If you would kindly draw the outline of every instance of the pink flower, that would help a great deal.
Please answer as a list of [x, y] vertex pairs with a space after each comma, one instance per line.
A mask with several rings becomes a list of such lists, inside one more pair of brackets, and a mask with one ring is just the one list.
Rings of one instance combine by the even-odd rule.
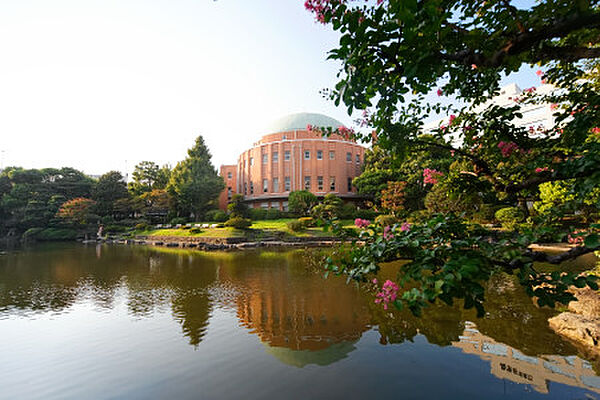
[[547, 167], [541, 168], [539, 167], [535, 169], [536, 174], [537, 173], [540, 173], [545, 172], [549, 170], [549, 168]]
[[378, 282], [378, 281], [375, 277], [372, 281], [373, 284], [377, 284]]
[[307, 124], [306, 129], [307, 131], [311, 131], [313, 130], [313, 126], [311, 124]]
[[518, 145], [513, 142], [506, 142], [502, 141], [498, 143], [498, 147], [501, 151], [502, 156], [506, 158], [511, 156], [513, 152], [518, 151], [519, 149]]
[[407, 222], [405, 222], [401, 225], [400, 229], [401, 231], [406, 232], [410, 231], [411, 227], [411, 224]]
[[456, 119], [456, 115], [452, 114], [451, 116], [450, 114], [449, 121], [449, 125], [452, 125], [455, 119]]
[[394, 236], [392, 230], [393, 229], [389, 226], [385, 226], [384, 228], [383, 235], [384, 240], [389, 240], [393, 238]]
[[595, 127], [593, 128], [592, 129], [592, 133], [596, 134], [600, 134], [600, 129], [599, 127]]
[[475, 70], [476, 68], [477, 70], [477, 65], [475, 64], [471, 64], [471, 69]]
[[558, 108], [558, 105], [554, 103], [553, 102], [550, 106], [551, 111], [552, 110], [556, 110], [554, 109]]
[[434, 185], [438, 183], [438, 178], [444, 175], [443, 174], [443, 173], [438, 171], [434, 169], [425, 168], [423, 171], [423, 176], [425, 185], [426, 184], [432, 184]]
[[382, 303], [385, 310], [389, 309], [388, 308], [388, 304], [396, 300], [399, 288], [397, 284], [390, 280], [386, 280], [381, 289], [376, 295], [375, 303]]
[[440, 96], [444, 95], [443, 94], [443, 93], [442, 89], [438, 89], [437, 91], [437, 95]]
[[544, 75], [543, 71], [539, 70], [537, 70], [536, 73], [536, 75], [540, 77]]
[[354, 222], [355, 226], [356, 226], [359, 228], [363, 229], [369, 226], [372, 223], [368, 220], [359, 218], [356, 218]]

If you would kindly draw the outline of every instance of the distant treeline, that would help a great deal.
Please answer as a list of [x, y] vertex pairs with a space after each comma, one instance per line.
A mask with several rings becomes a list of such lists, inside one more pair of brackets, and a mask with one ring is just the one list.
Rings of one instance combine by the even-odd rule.
[[173, 168], [167, 165], [161, 167], [152, 161], [144, 161], [135, 166], [131, 182], [127, 184], [122, 174], [116, 171], [107, 172], [96, 180], [73, 168], [62, 168], [26, 169], [18, 167], [8, 167], [0, 172], [0, 236], [11, 236], [45, 240], [69, 240], [85, 234], [95, 234], [101, 224], [107, 229], [117, 231], [133, 226], [166, 221], [176, 218], [201, 220], [209, 210], [216, 208], [218, 196], [225, 186], [211, 162], [211, 156], [202, 138], [198, 136], [193, 147], [188, 150], [188, 156]]

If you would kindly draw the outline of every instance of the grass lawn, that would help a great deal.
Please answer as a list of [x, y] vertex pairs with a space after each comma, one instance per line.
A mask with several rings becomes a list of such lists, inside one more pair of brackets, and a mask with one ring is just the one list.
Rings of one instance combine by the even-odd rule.
[[[199, 233], [193, 233], [188, 229], [155, 229], [135, 232], [136, 235], [155, 236], [203, 237], [220, 238], [242, 237], [249, 236], [256, 238], [266, 237], [276, 235], [281, 235], [295, 237], [325, 237], [332, 236], [331, 232], [324, 232], [322, 227], [311, 227], [302, 232], [292, 232], [286, 224], [294, 218], [284, 218], [282, 219], [254, 221], [249, 231], [226, 227], [222, 228], [205, 228]], [[346, 227], [354, 227], [352, 220], [345, 220], [341, 223]]]

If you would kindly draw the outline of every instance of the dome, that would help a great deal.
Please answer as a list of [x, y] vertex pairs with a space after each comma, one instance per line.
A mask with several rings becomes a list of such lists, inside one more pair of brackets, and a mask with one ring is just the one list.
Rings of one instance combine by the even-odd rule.
[[308, 124], [317, 127], [326, 127], [337, 128], [343, 125], [342, 123], [335, 119], [322, 114], [314, 113], [297, 113], [285, 116], [275, 121], [268, 126], [265, 133], [274, 133], [298, 130], [305, 130]]

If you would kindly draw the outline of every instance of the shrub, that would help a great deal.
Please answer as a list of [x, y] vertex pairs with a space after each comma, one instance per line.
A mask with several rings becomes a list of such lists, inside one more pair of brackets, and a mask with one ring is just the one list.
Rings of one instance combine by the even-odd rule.
[[135, 229], [139, 231], [145, 231], [150, 229], [150, 227], [147, 223], [143, 222], [135, 225]]
[[233, 217], [235, 218], [230, 218], [225, 224], [225, 226], [230, 227], [232, 227], [238, 229], [245, 229], [249, 228], [252, 224], [252, 222], [250, 219], [238, 217]]
[[171, 219], [170, 224], [174, 225], [181, 224], [186, 224], [186, 218], [180, 217], [176, 217]]
[[357, 209], [353, 216], [354, 220], [356, 218], [371, 220], [373, 220], [377, 217], [378, 213], [371, 209]]
[[248, 215], [248, 208], [244, 201], [242, 194], [234, 194], [231, 199], [227, 207], [227, 209], [231, 217], [235, 217], [246, 218]]
[[41, 231], [43, 231], [44, 228], [36, 227], [32, 228], [31, 228], [25, 231], [22, 236], [22, 239], [36, 239], [36, 238]]
[[[128, 227], [120, 225], [116, 225], [112, 224], [114, 225], [109, 225], [104, 228], [104, 232], [109, 233], [120, 233], [124, 232], [128, 230]], [[140, 225], [142, 224], [137, 224]]]
[[298, 220], [292, 220], [287, 223], [288, 228], [292, 231], [295, 232], [300, 232], [305, 230], [307, 228], [306, 227], [302, 221]]
[[202, 229], [200, 228], [195, 227], [190, 229], [190, 233], [195, 234], [197, 234], [202, 233]]
[[329, 194], [324, 197], [323, 201], [312, 208], [311, 213], [315, 218], [324, 219], [328, 220], [335, 218], [339, 218], [343, 205], [343, 201], [338, 197], [333, 194]]
[[265, 219], [267, 212], [267, 210], [260, 208], [250, 208], [248, 214], [251, 220], [261, 220]]
[[413, 212], [412, 212], [407, 219], [408, 222], [413, 223], [419, 224], [424, 222], [428, 219], [430, 218], [430, 214], [428, 210], [418, 210]]
[[47, 228], [38, 233], [37, 239], [43, 241], [54, 241], [73, 240], [77, 238], [77, 233], [74, 229], [62, 228]]
[[211, 210], [206, 213], [206, 218], [208, 221], [215, 222], [223, 222], [227, 221], [228, 218], [227, 213], [222, 210]]
[[353, 219], [357, 210], [356, 205], [352, 203], [347, 203], [342, 206], [342, 207], [339, 214], [339, 218], [344, 219]]
[[311, 227], [315, 226], [316, 221], [311, 217], [300, 217], [302, 218], [298, 218], [298, 221], [302, 223], [305, 227]]
[[495, 219], [495, 212], [498, 208], [493, 205], [489, 204], [482, 204], [476, 212], [472, 215], [473, 220], [478, 223], [483, 224], [493, 223]]
[[275, 208], [270, 208], [272, 209], [267, 210], [265, 217], [265, 218], [269, 220], [273, 220], [278, 219], [282, 217], [282, 215], [281, 211]]
[[391, 226], [397, 223], [399, 221], [398, 220], [395, 216], [391, 215], [380, 215], [375, 218], [375, 223], [379, 225], [384, 227], [387, 226]]
[[289, 196], [288, 203], [290, 211], [298, 215], [307, 215], [312, 207], [317, 204], [317, 197], [312, 193], [306, 190], [299, 191], [292, 191]]
[[508, 230], [514, 230], [520, 222], [524, 221], [524, 216], [523, 212], [520, 208], [516, 207], [506, 207], [498, 210], [495, 214], [496, 219], [502, 224], [502, 227]]

